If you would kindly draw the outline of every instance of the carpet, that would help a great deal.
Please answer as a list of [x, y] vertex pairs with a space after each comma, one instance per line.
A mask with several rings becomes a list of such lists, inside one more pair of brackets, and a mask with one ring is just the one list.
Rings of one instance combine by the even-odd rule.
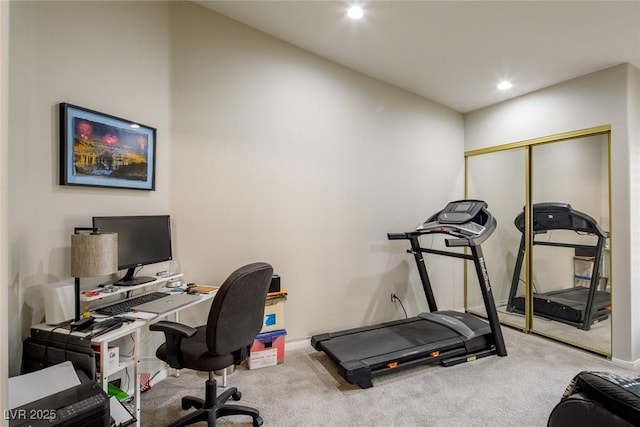
[[[243, 365], [228, 377], [228, 386], [236, 386], [244, 395], [239, 403], [258, 408], [266, 426], [390, 426], [545, 426], [549, 415], [571, 379], [581, 370], [601, 370], [631, 376], [633, 372], [617, 367], [606, 359], [541, 337], [503, 327], [508, 357], [489, 357], [447, 368], [436, 365], [428, 365], [374, 378], [374, 388], [362, 389], [348, 383], [338, 375], [334, 364], [325, 354], [308, 347], [287, 352], [282, 365], [248, 371]], [[141, 426], [163, 426], [183, 415], [180, 400], [183, 395], [203, 396], [207, 374], [183, 370], [179, 378], [169, 377], [141, 395]], [[252, 425], [250, 417], [236, 416], [219, 419], [218, 425]]]

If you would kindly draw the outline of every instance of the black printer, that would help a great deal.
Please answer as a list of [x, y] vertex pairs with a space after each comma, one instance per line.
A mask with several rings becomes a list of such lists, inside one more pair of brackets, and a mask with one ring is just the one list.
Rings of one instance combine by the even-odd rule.
[[50, 427], [109, 427], [111, 422], [110, 417], [110, 406], [109, 397], [96, 382], [90, 381], [61, 391], [13, 409], [6, 410], [4, 418], [9, 420], [9, 427], [39, 427], [43, 426]]

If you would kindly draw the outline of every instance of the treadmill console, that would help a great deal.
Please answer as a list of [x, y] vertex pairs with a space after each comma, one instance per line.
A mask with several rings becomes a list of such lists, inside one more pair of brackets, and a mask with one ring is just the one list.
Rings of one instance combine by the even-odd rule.
[[[552, 230], [568, 230], [577, 232], [591, 234], [600, 237], [608, 237], [608, 233], [602, 229], [598, 223], [594, 218], [583, 212], [573, 209], [571, 205], [567, 203], [549, 202], [533, 203], [533, 231], [537, 234], [542, 234]], [[515, 218], [514, 224], [522, 234], [525, 228], [525, 217], [524, 210]]]
[[475, 218], [477, 214], [481, 211], [481, 209], [487, 206], [485, 202], [476, 200], [462, 200], [451, 202], [437, 215], [438, 222], [445, 224], [460, 224], [468, 222]]
[[482, 235], [490, 224], [485, 224], [489, 218], [485, 213], [487, 205], [484, 201], [476, 200], [460, 200], [458, 201], [450, 202], [445, 208], [430, 218], [418, 227], [416, 231], [420, 233], [446, 233], [457, 237], [468, 238], [473, 238]]

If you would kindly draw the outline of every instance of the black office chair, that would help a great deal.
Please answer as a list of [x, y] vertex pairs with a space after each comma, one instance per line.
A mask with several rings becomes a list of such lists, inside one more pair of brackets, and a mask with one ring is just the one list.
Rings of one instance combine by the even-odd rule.
[[223, 369], [234, 364], [238, 365], [248, 357], [251, 345], [263, 325], [266, 297], [273, 271], [269, 264], [260, 262], [243, 266], [232, 273], [222, 285], [215, 296], [210, 309], [207, 324], [195, 328], [175, 322], [161, 321], [149, 326], [150, 331], [164, 331], [166, 342], [157, 349], [156, 356], [178, 370], [184, 368], [209, 372], [209, 378], [206, 382], [205, 400], [189, 396], [182, 398], [182, 409], [196, 407], [196, 411], [171, 424], [171, 426], [184, 426], [197, 422], [207, 421], [208, 426], [214, 426], [218, 417], [243, 414], [251, 416], [255, 427], [262, 425], [263, 421], [257, 409], [243, 406], [226, 404], [227, 399], [240, 400], [241, 394], [234, 386], [217, 396], [216, 383], [213, 371]]

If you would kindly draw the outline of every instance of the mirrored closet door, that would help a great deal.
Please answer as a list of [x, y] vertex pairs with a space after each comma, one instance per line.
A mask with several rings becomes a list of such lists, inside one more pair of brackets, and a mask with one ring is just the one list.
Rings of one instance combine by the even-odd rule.
[[[610, 128], [606, 126], [506, 145], [485, 150], [467, 153], [467, 197], [485, 200], [498, 222], [498, 229], [485, 244], [485, 254], [501, 322], [605, 355], [611, 355], [611, 293], [614, 286], [611, 275], [610, 194]], [[471, 275], [467, 275], [466, 309], [483, 316], [481, 297]]]

